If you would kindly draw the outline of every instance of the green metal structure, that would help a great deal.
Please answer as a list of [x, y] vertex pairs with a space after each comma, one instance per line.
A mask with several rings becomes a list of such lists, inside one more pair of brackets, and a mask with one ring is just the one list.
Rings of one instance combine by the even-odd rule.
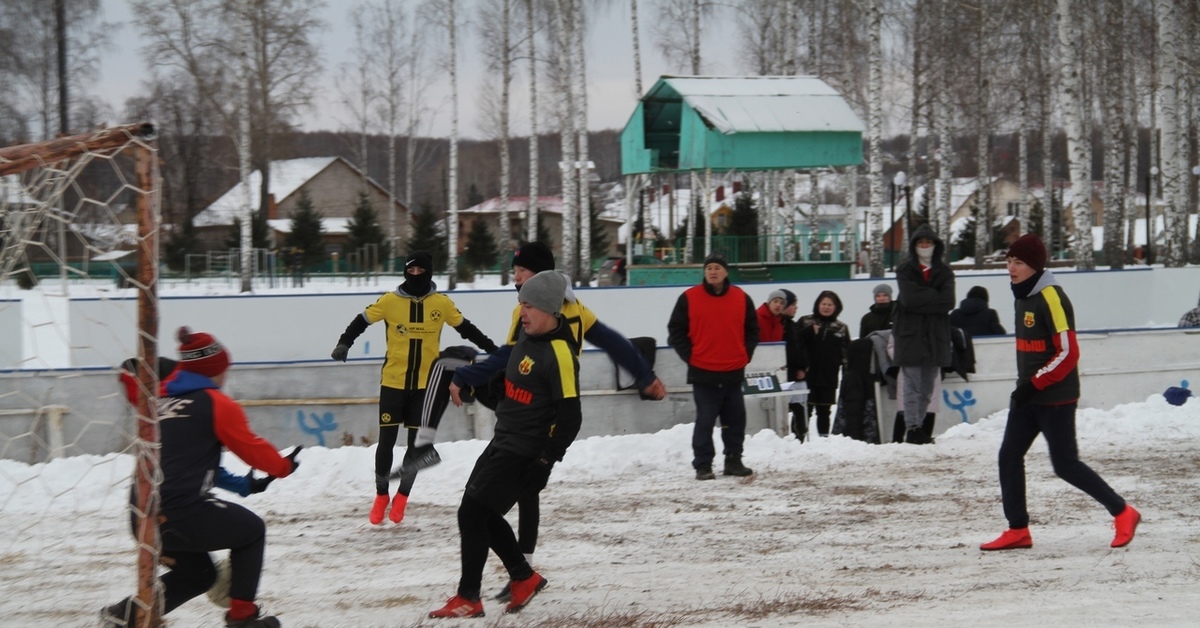
[[760, 76], [742, 77], [662, 76], [641, 100], [621, 133], [622, 175], [696, 171], [753, 171], [854, 166], [862, 163], [862, 136], [866, 128], [841, 95], [815, 76]]

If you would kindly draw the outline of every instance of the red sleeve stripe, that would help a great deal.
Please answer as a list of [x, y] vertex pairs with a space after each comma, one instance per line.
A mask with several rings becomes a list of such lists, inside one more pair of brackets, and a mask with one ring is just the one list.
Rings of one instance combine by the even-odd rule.
[[1053, 336], [1056, 352], [1048, 363], [1036, 372], [1033, 378], [1033, 382], [1038, 389], [1043, 389], [1064, 379], [1069, 373], [1075, 369], [1079, 359], [1079, 351], [1074, 330], [1067, 329]]

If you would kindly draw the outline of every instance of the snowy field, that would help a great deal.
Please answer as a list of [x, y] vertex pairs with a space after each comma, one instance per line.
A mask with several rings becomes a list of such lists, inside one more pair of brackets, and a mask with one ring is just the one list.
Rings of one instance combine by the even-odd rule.
[[[1054, 476], [1041, 438], [1027, 457], [1033, 549], [983, 554], [977, 546], [1004, 530], [995, 460], [1005, 421], [1003, 414], [953, 428], [931, 446], [869, 445], [837, 437], [802, 444], [766, 431], [747, 437], [745, 461], [757, 474], [745, 479], [694, 480], [690, 464], [690, 424], [649, 435], [592, 438], [575, 443], [543, 492], [541, 540], [534, 564], [550, 584], [520, 615], [506, 616], [501, 603], [485, 598], [486, 618], [460, 621], [473, 626], [700, 626], [1196, 626], [1200, 603], [1200, 400], [1174, 408], [1157, 395], [1107, 411], [1081, 410], [1078, 421], [1081, 456], [1144, 514], [1137, 536], [1127, 548], [1111, 549], [1111, 518], [1102, 507]], [[454, 592], [460, 571], [455, 512], [467, 474], [485, 442], [439, 443], [444, 463], [421, 474], [401, 525], [369, 526], [373, 447], [304, 450], [297, 474], [274, 483], [267, 492], [240, 501], [264, 517], [268, 525], [267, 561], [258, 601], [290, 627], [433, 626], [455, 621], [424, 618]], [[0, 626], [95, 626], [99, 608], [133, 592], [135, 548], [128, 531], [124, 499], [132, 463], [128, 454], [64, 459], [35, 466], [0, 460]], [[167, 616], [170, 626], [220, 626], [222, 611], [201, 596]], [[484, 574], [485, 594], [498, 590], [507, 579], [494, 556]], [[245, 470], [234, 457], [226, 466]]]

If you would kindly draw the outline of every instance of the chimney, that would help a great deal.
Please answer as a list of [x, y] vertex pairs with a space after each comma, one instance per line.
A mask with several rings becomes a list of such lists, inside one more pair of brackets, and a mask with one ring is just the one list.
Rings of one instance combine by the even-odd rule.
[[275, 195], [272, 193], [268, 195], [267, 219], [278, 219], [278, 207], [276, 201]]

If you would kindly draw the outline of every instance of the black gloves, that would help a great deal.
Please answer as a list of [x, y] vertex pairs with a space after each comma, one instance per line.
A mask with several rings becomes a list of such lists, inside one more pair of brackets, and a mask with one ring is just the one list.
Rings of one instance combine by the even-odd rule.
[[298, 462], [297, 457], [303, 446], [296, 446], [290, 454], [286, 457], [291, 463], [291, 473], [294, 473], [297, 469], [300, 463]]
[[1029, 404], [1036, 390], [1031, 380], [1020, 380], [1011, 395], [1010, 402], [1010, 407], [1015, 408], [1024, 406]]
[[331, 358], [334, 360], [344, 362], [347, 360], [348, 353], [350, 346], [343, 344], [338, 344], [331, 353]]
[[250, 494], [260, 493], [266, 490], [268, 487], [276, 478], [271, 476], [265, 476], [261, 478], [255, 477], [254, 471], [250, 471], [247, 475]]

